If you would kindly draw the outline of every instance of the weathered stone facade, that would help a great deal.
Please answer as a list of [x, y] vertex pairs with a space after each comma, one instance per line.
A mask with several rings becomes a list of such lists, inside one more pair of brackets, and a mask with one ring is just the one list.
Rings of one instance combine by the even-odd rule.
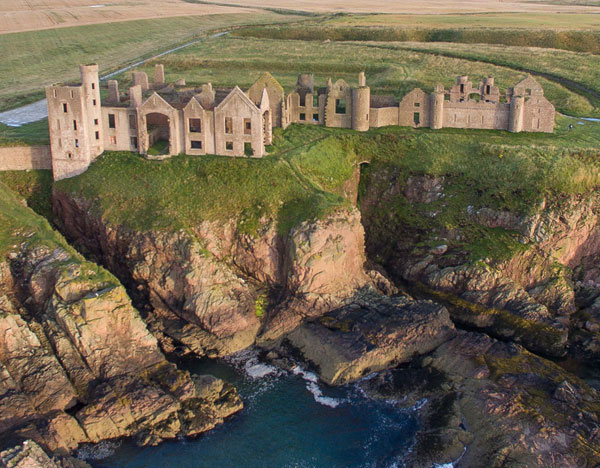
[[544, 96], [542, 87], [530, 76], [502, 95], [491, 77], [483, 78], [476, 88], [467, 76], [458, 77], [457, 84], [447, 90], [439, 84], [431, 95], [417, 88], [398, 101], [392, 96], [371, 95], [364, 72], [359, 74], [358, 86], [354, 87], [342, 80], [328, 80], [326, 87], [315, 89], [313, 75], [301, 74], [295, 90], [286, 96], [283, 88], [271, 74], [265, 73], [245, 92], [236, 86], [233, 90], [215, 90], [210, 83], [197, 88], [186, 87], [184, 79], [172, 84], [165, 83], [163, 65], [156, 65], [153, 82], [149, 82], [147, 73], [133, 72], [133, 84], [127, 96], [120, 96], [117, 81], [108, 81], [108, 99], [100, 103], [98, 69], [96, 65], [81, 66], [82, 84], [49, 86], [46, 90], [54, 176], [56, 180], [77, 175], [85, 171], [94, 159], [104, 151], [136, 151], [150, 158], [160, 159], [177, 154], [263, 157], [266, 153], [265, 146], [271, 144], [273, 127], [286, 127], [292, 123], [312, 124], [366, 131], [370, 128], [394, 125], [439, 129], [444, 127], [539, 132], [553, 132], [555, 108]]

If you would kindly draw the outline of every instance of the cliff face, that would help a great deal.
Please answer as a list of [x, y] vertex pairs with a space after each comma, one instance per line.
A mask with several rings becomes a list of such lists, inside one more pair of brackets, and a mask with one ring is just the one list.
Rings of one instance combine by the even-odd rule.
[[53, 207], [66, 236], [95, 255], [132, 290], [138, 292], [140, 300], [148, 300], [150, 305], [147, 318], [154, 333], [161, 339], [165, 349], [207, 356], [222, 356], [247, 347], [257, 340], [273, 340], [296, 327], [307, 316], [317, 316], [346, 302], [359, 289], [372, 283], [364, 270], [364, 233], [357, 210], [335, 212], [323, 220], [302, 223], [285, 236], [279, 235], [272, 220], [262, 219], [256, 236], [240, 232], [235, 218], [226, 223], [203, 222], [190, 232], [145, 231], [137, 232], [105, 223], [101, 216], [92, 216], [90, 202], [66, 194], [55, 189], [53, 195]]
[[[452, 177], [403, 176], [392, 168], [370, 172], [365, 183], [369, 188], [362, 200], [361, 208], [366, 229], [369, 254], [383, 263], [394, 276], [415, 285], [419, 291], [446, 303], [455, 322], [476, 327], [495, 336], [516, 341], [535, 352], [560, 356], [566, 353], [570, 330], [576, 324], [576, 297], [582, 285], [595, 286], [599, 279], [596, 260], [600, 249], [600, 230], [598, 223], [600, 200], [596, 194], [565, 196], [556, 196], [528, 209], [527, 215], [485, 206], [461, 205]], [[383, 205], [391, 207], [386, 214], [378, 208]]]
[[116, 278], [98, 266], [82, 259], [43, 221], [26, 208], [18, 205], [15, 198], [2, 191], [0, 195], [2, 255], [0, 261], [0, 436], [2, 445], [30, 438], [54, 453], [69, 453], [80, 444], [125, 436], [134, 436], [140, 444], [155, 444], [164, 439], [204, 432], [241, 408], [241, 402], [233, 388], [210, 376], [192, 376], [169, 363], [160, 351], [157, 343]]

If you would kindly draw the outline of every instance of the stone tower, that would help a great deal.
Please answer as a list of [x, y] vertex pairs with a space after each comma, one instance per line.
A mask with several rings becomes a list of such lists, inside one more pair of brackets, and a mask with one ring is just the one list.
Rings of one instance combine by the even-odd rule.
[[361, 72], [359, 75], [359, 86], [352, 89], [352, 106], [351, 110], [352, 114], [352, 129], [359, 131], [365, 131], [369, 130], [370, 89], [366, 84], [365, 72]]
[[52, 160], [53, 174], [55, 180], [72, 177], [85, 171], [94, 159], [104, 151], [102, 123], [102, 115], [99, 89], [98, 66], [94, 65], [80, 65], [81, 85], [58, 85], [46, 87], [46, 91]]
[[435, 87], [435, 91], [431, 95], [431, 102], [430, 106], [431, 110], [430, 127], [433, 129], [440, 129], [443, 127], [444, 113], [444, 99], [445, 99], [443, 86], [439, 85]]
[[509, 118], [509, 122], [508, 131], [516, 133], [521, 132], [523, 128], [523, 122], [525, 102], [525, 98], [521, 95], [513, 95], [510, 101]]

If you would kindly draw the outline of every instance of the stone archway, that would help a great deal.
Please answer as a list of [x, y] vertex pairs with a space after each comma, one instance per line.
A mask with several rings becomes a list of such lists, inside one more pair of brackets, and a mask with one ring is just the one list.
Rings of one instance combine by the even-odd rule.
[[171, 142], [170, 118], [165, 114], [157, 112], [147, 113], [145, 117], [146, 123], [146, 142], [147, 154], [153, 156], [167, 155], [171, 154], [172, 140]]

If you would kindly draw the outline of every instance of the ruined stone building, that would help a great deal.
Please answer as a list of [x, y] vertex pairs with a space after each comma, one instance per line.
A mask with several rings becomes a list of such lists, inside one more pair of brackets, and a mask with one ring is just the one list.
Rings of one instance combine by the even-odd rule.
[[542, 87], [530, 76], [502, 95], [492, 78], [484, 78], [475, 88], [466, 76], [458, 77], [457, 84], [447, 90], [439, 84], [431, 95], [415, 88], [399, 101], [393, 96], [372, 95], [364, 73], [359, 73], [358, 86], [354, 87], [342, 80], [334, 82], [329, 79], [325, 87], [315, 88], [313, 75], [300, 74], [295, 91], [286, 95], [282, 86], [269, 73], [265, 73], [245, 92], [238, 87], [226, 90], [214, 89], [210, 83], [197, 87], [188, 87], [182, 79], [173, 84], [165, 83], [163, 65], [156, 65], [153, 80], [149, 81], [146, 72], [133, 72], [133, 85], [125, 96], [120, 93], [117, 81], [108, 81], [108, 97], [101, 103], [98, 65], [80, 66], [81, 83], [74, 85], [54, 85], [46, 88], [53, 171], [56, 180], [77, 175], [85, 171], [94, 159], [105, 151], [136, 151], [150, 158], [160, 159], [176, 154], [262, 157], [266, 154], [265, 146], [271, 144], [273, 127], [287, 127], [291, 122], [367, 131], [370, 127], [395, 126], [428, 127], [436, 130], [444, 127], [539, 132], [553, 132], [555, 108], [544, 96]]

